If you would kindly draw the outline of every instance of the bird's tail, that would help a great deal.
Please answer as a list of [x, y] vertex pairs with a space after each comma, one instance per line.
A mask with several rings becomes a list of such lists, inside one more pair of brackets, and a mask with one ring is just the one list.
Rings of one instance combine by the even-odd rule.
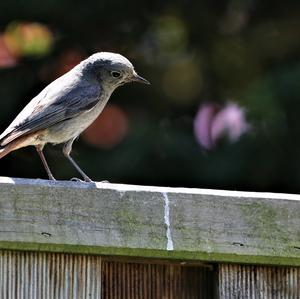
[[0, 147], [0, 159], [8, 154], [15, 149], [15, 147], [13, 143], [11, 144], [9, 144], [3, 147]]
[[[0, 143], [0, 159], [2, 158], [11, 152], [22, 147], [23, 147], [27, 146], [31, 144], [32, 138], [30, 135], [25, 135], [24, 137], [18, 138], [3, 146], [2, 147]], [[34, 135], [32, 135], [33, 137], [34, 139]]]

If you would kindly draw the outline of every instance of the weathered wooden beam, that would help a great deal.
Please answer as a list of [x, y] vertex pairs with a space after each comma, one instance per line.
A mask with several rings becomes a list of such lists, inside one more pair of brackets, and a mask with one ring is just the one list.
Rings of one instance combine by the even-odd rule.
[[10, 251], [6, 251], [0, 250], [0, 299], [52, 299], [57, 298], [61, 299], [82, 298], [101, 299], [102, 286], [101, 282], [102, 276], [102, 257], [90, 255], [76, 255], [61, 253], [30, 252]]
[[125, 260], [121, 261], [114, 261], [102, 256], [75, 254], [15, 251], [0, 250], [0, 299], [7, 299], [128, 299], [139, 298], [144, 299], [159, 298], [171, 299], [175, 298], [186, 299], [212, 299], [214, 292], [214, 272], [207, 267], [191, 266], [170, 263], [158, 264], [149, 259], [147, 263], [138, 263], [133, 260], [129, 262]]
[[213, 262], [228, 262], [300, 266], [300, 196], [296, 195], [195, 189], [138, 186], [103, 183], [85, 183], [61, 181], [54, 182], [43, 180], [20, 179], [0, 177], [0, 249], [80, 253], [89, 253], [105, 255], [116, 255], [208, 261]]
[[300, 298], [300, 267], [281, 267], [259, 266], [248, 265], [226, 264], [220, 264], [218, 274], [218, 292], [216, 297], [222, 299], [226, 299], [241, 298], [245, 299], [262, 298], [279, 298], [292, 299]]

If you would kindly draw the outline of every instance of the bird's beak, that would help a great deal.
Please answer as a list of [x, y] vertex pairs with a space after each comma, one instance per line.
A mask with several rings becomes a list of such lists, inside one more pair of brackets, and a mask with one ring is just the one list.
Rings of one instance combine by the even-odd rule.
[[131, 80], [137, 82], [150, 85], [150, 82], [137, 74], [138, 73], [135, 73], [132, 78]]

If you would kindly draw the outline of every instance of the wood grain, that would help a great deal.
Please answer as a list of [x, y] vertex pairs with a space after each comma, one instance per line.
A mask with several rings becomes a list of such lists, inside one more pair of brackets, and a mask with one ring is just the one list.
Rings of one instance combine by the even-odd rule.
[[123, 185], [104, 183], [53, 182], [42, 180], [18, 179], [1, 177], [0, 182], [0, 249], [24, 250], [130, 256], [218, 262], [227, 262], [300, 266], [300, 195], [257, 193], [213, 190]]

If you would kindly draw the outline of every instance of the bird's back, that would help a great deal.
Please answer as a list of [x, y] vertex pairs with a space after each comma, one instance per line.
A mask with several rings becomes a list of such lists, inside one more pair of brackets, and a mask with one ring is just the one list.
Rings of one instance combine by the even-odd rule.
[[[31, 100], [8, 127], [0, 136], [0, 145], [4, 146], [22, 135], [30, 133], [50, 126], [58, 122], [62, 121], [66, 118], [74, 115], [73, 106], [83, 98], [86, 98], [86, 104], [93, 106], [99, 97], [100, 90], [98, 85], [93, 82], [88, 81], [81, 77], [80, 74], [76, 74], [76, 69], [72, 69], [72, 70], [55, 80], [41, 91], [36, 97]], [[85, 103], [83, 103], [82, 107], [85, 107]]]

